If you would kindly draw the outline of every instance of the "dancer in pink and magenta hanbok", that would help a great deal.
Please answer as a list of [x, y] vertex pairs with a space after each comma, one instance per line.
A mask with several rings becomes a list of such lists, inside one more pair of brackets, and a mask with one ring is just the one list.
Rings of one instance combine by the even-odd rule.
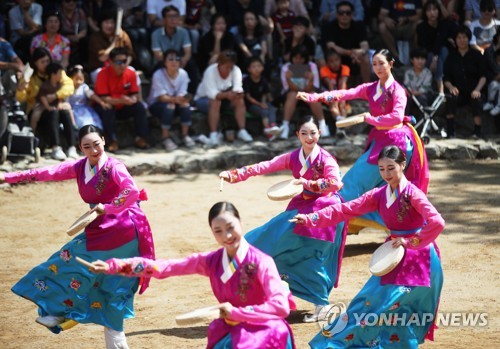
[[339, 168], [335, 158], [317, 144], [320, 136], [320, 131], [312, 116], [304, 116], [297, 123], [297, 135], [303, 147], [292, 152], [277, 156], [271, 160], [220, 173], [220, 177], [231, 183], [243, 181], [250, 177], [286, 170], [291, 171], [298, 185], [303, 185], [303, 191], [291, 199], [285, 211], [262, 226], [251, 231], [245, 236], [248, 242], [273, 257], [282, 279], [287, 282], [293, 295], [315, 304], [314, 314], [305, 316], [304, 322], [316, 322], [320, 312], [329, 302], [329, 295], [333, 287], [337, 288], [347, 230], [342, 222], [335, 226], [311, 228], [296, 225], [288, 221], [297, 213], [309, 213], [342, 201], [337, 192], [342, 186]]
[[56, 333], [71, 327], [78, 323], [93, 323], [105, 326], [105, 334], [106, 348], [128, 348], [123, 328], [123, 319], [134, 317], [133, 301], [135, 292], [141, 286], [140, 294], [145, 291], [149, 283], [149, 278], [143, 278], [141, 281], [117, 276], [96, 275], [75, 260], [75, 255], [89, 260], [141, 256], [154, 259], [154, 249], [152, 233], [147, 218], [139, 206], [139, 201], [146, 199], [145, 193], [139, 190], [124, 164], [113, 158], [108, 158], [104, 150], [104, 139], [101, 135], [99, 129], [92, 125], [86, 125], [79, 130], [80, 148], [86, 157], [79, 160], [63, 162], [59, 165], [0, 175], [0, 182], [21, 183], [40, 181], [58, 181], [76, 179], [79, 192], [84, 202], [94, 210], [97, 204], [103, 204], [105, 211], [86, 227], [83, 232], [65, 245], [45, 262], [34, 268], [11, 288], [18, 295], [34, 302], [40, 308], [38, 322]]
[[[345, 201], [351, 201], [371, 189], [383, 186], [384, 182], [378, 171], [377, 157], [382, 148], [388, 145], [396, 145], [405, 152], [407, 161], [405, 173], [406, 178], [426, 194], [429, 178], [427, 159], [423, 143], [415, 130], [410, 123], [411, 118], [404, 115], [407, 99], [405, 90], [394, 78], [391, 72], [394, 60], [390, 52], [384, 48], [374, 54], [372, 58], [373, 69], [379, 80], [374, 82], [362, 84], [352, 89], [338, 91], [338, 90], [321, 93], [311, 93], [299, 92], [297, 98], [307, 102], [316, 102], [320, 101], [328, 104], [337, 101], [357, 99], [364, 99], [368, 101], [370, 112], [364, 113], [365, 122], [375, 127], [369, 133], [366, 145], [366, 151], [355, 163], [342, 179], [344, 186], [340, 192]], [[349, 232], [356, 232], [365, 227], [386, 228], [378, 212], [372, 212], [349, 221]]]
[[301, 214], [294, 217], [298, 224], [314, 228], [334, 225], [341, 221], [377, 210], [391, 233], [387, 240], [393, 239], [393, 246], [405, 246], [405, 253], [403, 259], [394, 270], [383, 276], [372, 276], [351, 302], [346, 311], [320, 331], [309, 344], [313, 348], [392, 348], [409, 349], [416, 348], [427, 339], [434, 340], [434, 322], [443, 283], [443, 275], [439, 252], [435, 240], [444, 228], [445, 222], [423, 192], [405, 178], [403, 171], [406, 164], [404, 151], [395, 146], [388, 146], [381, 151], [378, 161], [381, 176], [388, 183], [384, 187], [374, 189], [349, 202], [333, 205], [316, 212], [305, 215]]
[[199, 274], [209, 277], [213, 293], [220, 303], [220, 311], [221, 317], [213, 321], [208, 328], [208, 339], [207, 348], [222, 349], [246, 349], [265, 348], [288, 349], [295, 348], [292, 331], [285, 319], [288, 315], [291, 309], [295, 309], [295, 304], [289, 290], [281, 280], [273, 260], [267, 255], [249, 244], [244, 238], [239, 213], [230, 202], [218, 202], [209, 211], [209, 224], [216, 241], [224, 247], [213, 252], [197, 253], [183, 259], [151, 260], [143, 258], [121, 259], [111, 259], [105, 262], [95, 260], [93, 271], [135, 277], [153, 277], [162, 279], [167, 277], [194, 274]]

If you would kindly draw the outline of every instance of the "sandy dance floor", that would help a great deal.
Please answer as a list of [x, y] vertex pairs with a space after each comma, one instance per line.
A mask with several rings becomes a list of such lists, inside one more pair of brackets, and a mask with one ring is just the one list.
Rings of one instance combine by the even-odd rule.
[[[500, 234], [500, 161], [458, 163], [432, 162], [431, 172], [430, 199], [442, 214], [447, 222], [447, 228], [437, 241], [441, 251], [445, 280], [440, 308], [440, 312], [488, 312], [488, 327], [442, 326], [436, 333], [435, 343], [427, 342], [422, 348], [500, 348], [499, 325], [500, 308], [498, 299], [500, 286], [499, 250]], [[79, 325], [56, 336], [34, 322], [37, 315], [34, 304], [14, 295], [10, 290], [11, 286], [30, 269], [47, 258], [70, 239], [64, 232], [69, 225], [87, 209], [79, 197], [75, 182], [24, 185], [13, 187], [11, 191], [0, 190], [1, 231], [0, 236], [0, 259], [2, 263], [0, 289], [0, 348], [104, 348], [103, 329], [96, 325]], [[268, 200], [265, 194], [269, 186], [289, 176], [283, 175], [252, 178], [245, 182], [233, 185], [226, 185], [220, 194], [217, 173], [205, 174], [158, 176], [145, 176], [136, 178], [139, 186], [148, 190], [150, 200], [142, 205], [151, 223], [156, 241], [156, 249], [158, 258], [172, 258], [217, 248], [207, 223], [208, 210], [216, 201], [231, 200], [240, 211], [245, 231], [262, 224], [286, 208], [286, 202], [275, 202]], [[135, 300], [136, 318], [124, 322], [130, 348], [201, 348], [205, 346], [207, 326], [178, 327], [174, 319], [177, 314], [216, 303], [207, 280], [199, 275], [152, 281], [149, 290]], [[368, 264], [371, 254], [384, 239], [384, 233], [379, 231], [365, 231], [348, 237], [339, 288], [333, 290], [330, 296], [331, 302], [349, 302], [369, 277]], [[318, 331], [318, 324], [305, 324], [300, 321], [311, 305], [298, 299], [298, 311], [288, 317], [294, 331], [297, 348], [308, 348], [307, 343]]]

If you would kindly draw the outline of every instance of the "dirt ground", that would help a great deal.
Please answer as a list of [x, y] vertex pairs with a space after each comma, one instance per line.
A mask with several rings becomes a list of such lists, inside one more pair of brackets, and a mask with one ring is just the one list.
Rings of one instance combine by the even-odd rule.
[[[436, 333], [435, 342], [426, 342], [422, 348], [500, 348], [499, 325], [500, 308], [498, 299], [500, 286], [499, 256], [500, 230], [500, 162], [494, 161], [457, 163], [433, 162], [431, 168], [430, 199], [445, 218], [448, 227], [437, 240], [441, 250], [445, 280], [439, 312], [488, 312], [488, 323], [487, 327], [441, 327]], [[14, 295], [9, 289], [19, 278], [62, 246], [70, 238], [63, 232], [86, 208], [78, 195], [75, 182], [41, 183], [17, 186], [9, 190], [0, 190], [0, 258], [2, 262], [0, 288], [0, 348], [104, 348], [103, 328], [95, 325], [79, 325], [56, 336], [34, 322], [37, 315], [33, 304]], [[157, 256], [161, 258], [182, 257], [194, 252], [217, 249], [207, 224], [208, 209], [219, 200], [230, 200], [239, 208], [246, 231], [264, 223], [286, 207], [286, 202], [274, 202], [267, 199], [265, 190], [272, 184], [289, 177], [285, 174], [253, 178], [235, 185], [225, 185], [223, 193], [219, 192], [217, 173], [210, 174], [146, 176], [136, 177], [138, 184], [148, 190], [150, 200], [142, 205], [152, 226], [155, 237]], [[125, 321], [125, 328], [130, 348], [201, 348], [205, 346], [207, 326], [203, 324], [190, 327], [177, 327], [174, 318], [178, 314], [215, 303], [208, 280], [200, 276], [187, 276], [152, 281], [150, 288], [144, 295], [135, 297], [136, 318]], [[368, 264], [371, 254], [384, 238], [383, 231], [365, 231], [348, 237], [339, 289], [332, 290], [330, 302], [349, 302], [369, 277]], [[297, 348], [307, 348], [307, 342], [318, 332], [318, 325], [301, 323], [302, 315], [312, 308], [308, 303], [298, 300], [298, 311], [288, 317], [294, 332]]]

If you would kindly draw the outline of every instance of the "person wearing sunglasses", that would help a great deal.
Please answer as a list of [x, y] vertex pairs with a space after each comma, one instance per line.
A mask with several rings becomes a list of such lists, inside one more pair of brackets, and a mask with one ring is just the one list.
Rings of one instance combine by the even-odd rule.
[[146, 140], [148, 133], [147, 112], [138, 97], [139, 89], [136, 72], [128, 66], [129, 57], [125, 48], [121, 47], [112, 49], [109, 55], [110, 60], [110, 64], [101, 69], [97, 76], [94, 88], [96, 94], [105, 102], [111, 105], [112, 108], [107, 109], [98, 104], [93, 106], [101, 118], [103, 123], [108, 151], [112, 152], [117, 151], [119, 146], [117, 137], [115, 119], [122, 119], [134, 118], [135, 141], [134, 144], [137, 148], [146, 149], [150, 147]]
[[[463, 10], [465, 14], [464, 17], [464, 24], [468, 26], [475, 20], [479, 19], [481, 16], [481, 1], [475, 0], [465, 0], [463, 4]], [[493, 0], [494, 4], [494, 8], [496, 9], [500, 8], [500, 0]], [[495, 10], [495, 18], [500, 20], [500, 14]]]
[[483, 54], [484, 54], [485, 49], [492, 45], [494, 36], [498, 33], [498, 28], [500, 25], [500, 20], [496, 18], [496, 9], [494, 0], [481, 0], [480, 5], [481, 13], [479, 19], [473, 21], [470, 26], [472, 37], [470, 43], [471, 47], [476, 49]]
[[364, 23], [353, 19], [356, 13], [354, 5], [348, 1], [342, 1], [337, 3], [336, 8], [336, 19], [323, 27], [322, 44], [324, 51], [334, 50], [340, 54], [342, 64], [349, 67], [352, 75], [356, 75], [360, 74], [363, 82], [369, 82], [371, 74], [371, 67], [369, 59], [369, 47], [366, 27]]
[[365, 16], [364, 12], [364, 8], [361, 0], [348, 0], [350, 1], [342, 0], [322, 0], [320, 8], [321, 20], [322, 24], [327, 24], [332, 22], [337, 18], [339, 4], [345, 2], [349, 2], [352, 6], [352, 11], [354, 21], [363, 21]]

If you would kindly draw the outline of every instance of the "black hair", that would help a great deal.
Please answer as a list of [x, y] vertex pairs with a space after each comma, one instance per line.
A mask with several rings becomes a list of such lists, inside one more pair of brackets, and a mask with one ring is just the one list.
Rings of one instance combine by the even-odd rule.
[[427, 22], [428, 18], [426, 13], [429, 8], [429, 7], [434, 6], [438, 11], [438, 21], [443, 19], [441, 8], [438, 3], [437, 0], [429, 0], [423, 5], [422, 18], [424, 22]]
[[79, 129], [78, 136], [78, 141], [80, 145], [81, 143], [83, 138], [87, 135], [93, 133], [97, 133], [100, 137], [101, 138], [103, 137], [103, 133], [101, 129], [96, 126], [92, 124], [88, 124], [83, 126]]
[[404, 152], [398, 147], [394, 145], [390, 145], [385, 147], [380, 151], [377, 161], [386, 158], [394, 160], [394, 161], [400, 165], [404, 162], [406, 162], [406, 156]]
[[317, 127], [319, 131], [319, 125], [318, 121], [311, 115], [307, 114], [305, 115], [299, 115], [299, 117], [298, 117], [295, 125], [296, 127], [296, 132], [299, 132], [301, 127], [305, 124], [309, 122], [313, 122]]
[[422, 58], [427, 59], [427, 52], [425, 48], [420, 47], [416, 47], [410, 51], [410, 59], [417, 58]]
[[[250, 10], [249, 10], [244, 11], [243, 19], [248, 12], [249, 13], [253, 14], [256, 20], [256, 24], [254, 30], [254, 37], [258, 38], [259, 37], [263, 35], [264, 31], [264, 30], [260, 22], [258, 14], [254, 11]], [[243, 20], [243, 21], [239, 29], [239, 31], [242, 37], [244, 37], [247, 35], [247, 31]]]
[[337, 56], [341, 57], [341, 56], [339, 52], [333, 49], [328, 49], [325, 54], [325, 59], [327, 59], [332, 56]]
[[301, 25], [307, 28], [310, 26], [310, 22], [309, 19], [303, 16], [297, 16], [293, 21], [293, 25]]
[[218, 12], [214, 14], [213, 14], [210, 20], [210, 28], [214, 29], [213, 28], [215, 23], [219, 18], [223, 18], [226, 23], [226, 32], [227, 30], [227, 25], [228, 21], [226, 17], [223, 13]]
[[470, 41], [472, 37], [472, 35], [471, 31], [469, 27], [465, 25], [460, 25], [456, 30], [453, 37], [456, 42], [456, 39], [459, 34], [463, 34], [467, 36], [468, 37], [468, 41]]
[[496, 11], [496, 6], [495, 1], [491, 0], [481, 0], [480, 3], [480, 11]]
[[376, 55], [380, 55], [379, 54], [384, 56], [388, 62], [394, 62], [395, 60], [392, 54], [389, 50], [384, 48], [385, 49], [380, 49], [377, 51], [372, 55], [372, 60]]
[[127, 57], [129, 56], [126, 48], [124, 47], [116, 47], [112, 49], [109, 54], [109, 58], [112, 60], [116, 57], [120, 55], [124, 55]]
[[209, 212], [208, 219], [209, 226], [211, 226], [212, 221], [218, 216], [224, 212], [229, 212], [239, 220], [240, 220], [240, 216], [238, 211], [235, 206], [231, 203], [226, 201], [222, 201], [224, 202], [219, 202], [213, 205]]
[[98, 22], [98, 26], [101, 27], [102, 23], [107, 20], [113, 19], [115, 22], [116, 24], [117, 13], [117, 9], [113, 7], [102, 11], [99, 16]]
[[51, 11], [43, 15], [43, 21], [42, 19], [43, 25], [43, 29], [45, 33], [46, 29], [45, 27], [49, 18], [52, 17], [57, 17], [59, 21], [60, 25], [59, 26], [59, 32], [61, 29], [61, 17], [59, 12], [55, 11]]
[[69, 68], [68, 72], [68, 76], [71, 77], [72, 77], [78, 73], [80, 73], [78, 72], [84, 73], [84, 69], [83, 66], [78, 64], [79, 65], [75, 65]]
[[52, 58], [49, 50], [43, 47], [37, 47], [33, 52], [31, 55], [30, 60], [30, 65], [34, 70], [34, 72], [37, 72], [37, 67], [35, 63], [42, 58], [47, 57], [49, 57], [50, 61], [51, 62], [52, 62]]
[[247, 65], [245, 66], [250, 67], [251, 64], [255, 62], [258, 62], [264, 66], [264, 63], [260, 57], [256, 56], [254, 56], [250, 57], [247, 61]]
[[290, 61], [292, 61], [292, 58], [297, 55], [299, 55], [303, 58], [304, 58], [306, 64], [309, 62], [310, 58], [310, 53], [306, 46], [304, 45], [297, 45], [291, 49], [290, 56]]
[[179, 50], [178, 52], [176, 49], [170, 48], [166, 50], [165, 49], [164, 56], [164, 60], [168, 57], [166, 56], [173, 55], [180, 56]]
[[354, 6], [351, 2], [347, 1], [340, 1], [336, 6], [336, 10], [339, 11], [339, 8], [343, 6], [347, 6], [350, 7], [351, 11], [354, 12], [355, 10]]
[[222, 64], [231, 63], [236, 64], [237, 62], [237, 55], [235, 51], [230, 49], [226, 49], [219, 53], [217, 60], [217, 64]]
[[162, 18], [165, 18], [166, 14], [171, 11], [173, 11], [180, 15], [180, 11], [179, 10], [176, 6], [172, 5], [168, 5], [163, 8], [161, 14], [162, 12]]
[[64, 68], [60, 63], [56, 62], [52, 62], [48, 64], [46, 68], [46, 73], [49, 78], [52, 77], [50, 76], [56, 74], [60, 71], [65, 69]]

